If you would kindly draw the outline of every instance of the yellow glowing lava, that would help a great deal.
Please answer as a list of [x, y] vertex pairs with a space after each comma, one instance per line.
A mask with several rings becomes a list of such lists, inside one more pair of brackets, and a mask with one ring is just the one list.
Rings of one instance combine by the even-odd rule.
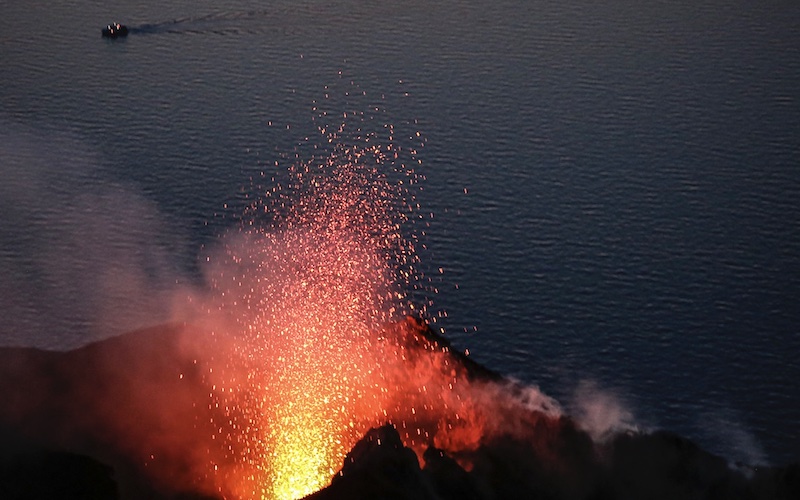
[[270, 466], [273, 470], [273, 482], [272, 497], [280, 499], [294, 499], [303, 497], [325, 486], [332, 475], [335, 465], [332, 460], [339, 458], [328, 441], [330, 434], [330, 423], [320, 415], [322, 408], [306, 407], [290, 407], [283, 418], [278, 419], [279, 425], [286, 429], [271, 437], [275, 444]]
[[[368, 429], [385, 421], [387, 395], [380, 366], [373, 352], [375, 331], [405, 312], [405, 279], [413, 275], [413, 243], [401, 233], [414, 201], [407, 188], [418, 179], [408, 165], [417, 163], [412, 153], [402, 162], [403, 154], [393, 138], [394, 127], [372, 122], [386, 136], [383, 141], [367, 128], [368, 116], [350, 112], [348, 122], [337, 127], [319, 126], [327, 148], [306, 161], [293, 160], [284, 185], [269, 188], [250, 209], [253, 219], [244, 224], [239, 234], [227, 238], [220, 254], [211, 259], [210, 277], [218, 321], [236, 345], [213, 395], [217, 405], [227, 411], [216, 425], [228, 451], [225, 479], [233, 497], [242, 498], [296, 499], [323, 488], [342, 465], [345, 455]], [[257, 218], [266, 214], [269, 220], [261, 224]]]
[[395, 127], [381, 122], [378, 108], [374, 115], [347, 112], [345, 124], [320, 123], [321, 144], [306, 145], [311, 152], [308, 159], [292, 158], [281, 181], [258, 194], [238, 233], [227, 236], [218, 252], [210, 255], [207, 274], [213, 293], [208, 302], [209, 321], [219, 333], [221, 364], [210, 374], [214, 435], [223, 456], [212, 456], [219, 492], [223, 498], [297, 499], [323, 488], [342, 466], [348, 452], [370, 428], [393, 423], [405, 445], [420, 456], [431, 445], [455, 455], [477, 449], [487, 435], [514, 427], [499, 423], [502, 408], [511, 407], [509, 414], [519, 414], [519, 394], [509, 397], [501, 386], [472, 382], [465, 367], [419, 323], [405, 314], [423, 312], [427, 303], [413, 304], [409, 296], [424, 286], [414, 251], [415, 235], [407, 226], [418, 207], [413, 191], [421, 179], [410, 166], [417, 165], [414, 148], [421, 146], [418, 131], [404, 136], [413, 143], [406, 149], [397, 145]]

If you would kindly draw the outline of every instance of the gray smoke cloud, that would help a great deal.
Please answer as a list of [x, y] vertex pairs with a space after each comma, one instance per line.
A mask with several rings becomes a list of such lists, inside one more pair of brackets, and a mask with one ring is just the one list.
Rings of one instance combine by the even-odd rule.
[[573, 417], [581, 428], [585, 431], [597, 442], [602, 442], [620, 432], [639, 430], [634, 415], [619, 392], [608, 388], [601, 388], [596, 382], [589, 380], [581, 380], [574, 392], [568, 406]]
[[0, 344], [66, 349], [169, 319], [171, 292], [182, 279], [174, 255], [182, 243], [174, 228], [168, 227], [155, 205], [132, 186], [111, 180], [102, 170], [103, 161], [76, 137], [68, 133], [37, 130], [0, 119], [0, 309], [4, 314], [0, 326]]

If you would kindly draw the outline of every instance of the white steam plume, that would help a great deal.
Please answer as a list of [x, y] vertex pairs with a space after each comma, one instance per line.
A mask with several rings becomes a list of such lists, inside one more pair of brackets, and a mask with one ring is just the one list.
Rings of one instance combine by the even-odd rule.
[[614, 434], [637, 429], [633, 414], [627, 407], [621, 396], [616, 391], [600, 388], [597, 383], [589, 380], [582, 380], [578, 385], [575, 391], [570, 405], [571, 413], [580, 427], [588, 433], [596, 442], [600, 442], [613, 436]]

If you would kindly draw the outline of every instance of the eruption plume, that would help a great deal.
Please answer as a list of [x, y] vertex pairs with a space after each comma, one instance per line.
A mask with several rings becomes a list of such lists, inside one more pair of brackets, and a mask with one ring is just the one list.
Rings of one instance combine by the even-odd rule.
[[[403, 442], [421, 457], [432, 446], [456, 454], [476, 449], [498, 424], [486, 403], [524, 406], [526, 400], [497, 384], [473, 383], [441, 342], [426, 335], [422, 322], [403, 318], [422, 309], [408, 295], [424, 291], [424, 280], [417, 268], [413, 223], [421, 177], [413, 168], [419, 164], [414, 147], [424, 144], [415, 130], [398, 140], [394, 126], [383, 122], [379, 106], [368, 112], [330, 113], [317, 109], [322, 146], [310, 145], [310, 159], [293, 158], [283, 178], [251, 204], [238, 232], [228, 235], [219, 249], [209, 256], [207, 272], [212, 294], [204, 306], [219, 342], [228, 346], [210, 376], [215, 407], [224, 408], [215, 439], [225, 440], [226, 457], [214, 464], [221, 482], [236, 498], [299, 498], [326, 486], [356, 442], [371, 428], [390, 423], [397, 428]], [[527, 402], [554, 414], [558, 411], [555, 403], [531, 389]], [[340, 124], [330, 124], [333, 116], [345, 118]]]
[[[86, 474], [79, 484], [91, 489], [102, 483], [113, 494], [115, 478], [103, 465], [70, 454], [84, 454], [113, 465], [117, 480], [130, 498], [170, 498], [199, 494], [221, 499], [384, 498], [387, 492], [406, 498], [681, 498], [694, 495], [705, 498], [798, 498], [797, 468], [732, 471], [726, 462], [669, 433], [639, 434], [618, 398], [584, 383], [576, 393], [576, 421], [563, 415], [559, 405], [534, 387], [523, 386], [483, 367], [455, 349], [425, 322], [428, 289], [416, 253], [419, 217], [416, 195], [421, 188], [416, 149], [424, 144], [418, 131], [398, 133], [378, 106], [360, 106], [368, 111], [335, 113], [316, 107], [319, 136], [303, 142], [286, 166], [277, 161], [264, 189], [254, 184], [255, 196], [238, 226], [207, 252], [204, 271], [207, 288], [176, 300], [179, 323], [155, 327], [61, 353], [24, 349], [0, 349], [0, 434], [12, 444], [0, 451], [0, 478], [25, 490], [53, 480], [50, 465], [38, 465], [29, 455], [75, 464]], [[57, 494], [76, 478], [70, 476], [42, 491], [45, 499]], [[69, 452], [52, 454], [47, 448]]]
[[414, 152], [402, 150], [395, 139], [393, 126], [379, 122], [380, 108], [374, 114], [349, 113], [349, 120], [331, 127], [325, 111], [320, 111], [322, 147], [314, 146], [314, 155], [289, 165], [286, 177], [250, 207], [240, 232], [229, 236], [218, 253], [209, 258], [208, 280], [213, 291], [209, 311], [220, 335], [232, 339], [234, 346], [214, 380], [216, 403], [230, 409], [220, 427], [234, 461], [222, 474], [235, 479], [234, 493], [239, 497], [298, 498], [323, 487], [337, 470], [349, 448], [377, 421], [387, 398], [380, 367], [374, 355], [375, 331], [408, 311], [407, 282], [415, 274], [413, 240], [402, 233], [415, 199], [409, 188], [420, 180], [413, 170]]

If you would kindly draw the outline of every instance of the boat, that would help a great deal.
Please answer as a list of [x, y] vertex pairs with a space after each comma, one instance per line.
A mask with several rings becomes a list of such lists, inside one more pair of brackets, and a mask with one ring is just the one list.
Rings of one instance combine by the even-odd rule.
[[119, 23], [112, 23], [103, 28], [101, 32], [103, 37], [112, 38], [116, 38], [123, 37], [127, 36], [128, 32], [128, 28], [126, 26]]

